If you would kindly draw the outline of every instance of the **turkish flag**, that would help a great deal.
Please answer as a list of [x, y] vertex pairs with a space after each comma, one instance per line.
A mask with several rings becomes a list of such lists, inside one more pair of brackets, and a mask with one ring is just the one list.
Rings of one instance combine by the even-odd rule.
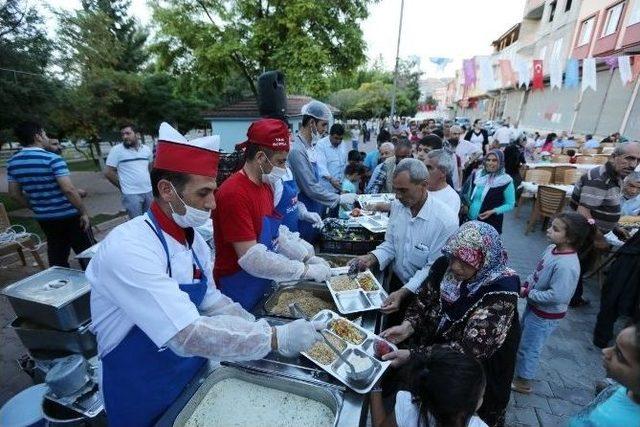
[[538, 89], [543, 90], [544, 86], [543, 79], [543, 60], [533, 60], [533, 90]]

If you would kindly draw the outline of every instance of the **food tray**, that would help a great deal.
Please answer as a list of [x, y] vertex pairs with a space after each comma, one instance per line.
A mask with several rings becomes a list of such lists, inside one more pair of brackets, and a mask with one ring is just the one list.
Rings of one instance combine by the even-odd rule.
[[[358, 288], [354, 282], [352, 288], [342, 290], [336, 289], [336, 284], [341, 281], [348, 282], [353, 282], [349, 280], [347, 275], [334, 276], [327, 282], [327, 286], [340, 313], [344, 314], [348, 314], [365, 311], [380, 309], [383, 301], [387, 298], [388, 295], [371, 271], [368, 270], [357, 275]], [[371, 290], [367, 290], [360, 285], [363, 280], [367, 280], [375, 289]]]
[[373, 233], [381, 233], [386, 232], [388, 226], [389, 220], [388, 216], [382, 215], [378, 215], [374, 216], [362, 216], [357, 218], [357, 220], [361, 226]]
[[[374, 373], [369, 383], [365, 385], [353, 385], [346, 375], [346, 372], [349, 368], [337, 355], [333, 354], [334, 358], [330, 363], [323, 363], [317, 360], [307, 352], [300, 353], [357, 393], [364, 394], [369, 392], [381, 377], [390, 364], [390, 361], [381, 361], [375, 356], [374, 345], [376, 341], [384, 341], [393, 351], [397, 350], [396, 346], [392, 344], [343, 317], [330, 310], [322, 310], [311, 320], [327, 322], [327, 329], [322, 331], [332, 342], [337, 341], [342, 342], [341, 348], [345, 349], [341, 352], [347, 359], [354, 354], [363, 357], [369, 358], [375, 367]], [[354, 344], [340, 337], [331, 330], [331, 323], [339, 319], [348, 323], [361, 337], [360, 344]]]
[[[324, 284], [315, 282], [307, 282], [302, 282], [287, 284], [283, 284], [277, 287], [274, 292], [270, 295], [264, 303], [264, 310], [267, 315], [288, 318], [297, 318], [287, 311], [278, 312], [276, 306], [281, 295], [297, 291], [304, 291], [312, 296], [326, 301], [329, 305], [335, 309], [336, 307], [330, 292]], [[304, 312], [307, 316], [311, 317], [318, 312], [308, 313]], [[301, 303], [300, 308], [305, 312], [305, 307]]]
[[618, 224], [619, 226], [625, 228], [633, 228], [640, 227], [640, 216], [623, 216], [619, 219]]
[[363, 208], [368, 204], [384, 202], [385, 203], [389, 203], [395, 200], [395, 193], [380, 193], [378, 194], [362, 194], [357, 196], [357, 200]]

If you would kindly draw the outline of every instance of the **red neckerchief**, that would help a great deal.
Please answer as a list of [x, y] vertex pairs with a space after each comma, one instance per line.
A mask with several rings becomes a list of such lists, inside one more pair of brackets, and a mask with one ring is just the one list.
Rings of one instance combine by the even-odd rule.
[[151, 211], [155, 217], [162, 231], [166, 232], [168, 234], [173, 238], [182, 244], [186, 246], [187, 240], [185, 230], [183, 229], [174, 222], [173, 219], [166, 215], [159, 206], [156, 201], [153, 201], [151, 205]]

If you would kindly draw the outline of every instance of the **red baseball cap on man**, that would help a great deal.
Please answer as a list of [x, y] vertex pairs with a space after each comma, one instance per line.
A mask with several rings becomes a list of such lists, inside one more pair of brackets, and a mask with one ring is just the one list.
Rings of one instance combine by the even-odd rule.
[[265, 147], [274, 151], [289, 151], [289, 130], [286, 124], [282, 121], [278, 119], [260, 119], [250, 125], [247, 134], [247, 142]]

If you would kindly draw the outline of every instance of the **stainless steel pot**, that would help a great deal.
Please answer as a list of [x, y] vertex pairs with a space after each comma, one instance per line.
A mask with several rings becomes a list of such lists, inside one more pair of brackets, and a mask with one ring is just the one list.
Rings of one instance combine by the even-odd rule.
[[78, 328], [90, 319], [90, 309], [89, 305], [90, 293], [90, 285], [82, 271], [58, 267], [53, 267], [6, 287], [2, 292], [9, 300], [17, 316], [27, 319], [48, 327], [64, 331], [70, 331]]

